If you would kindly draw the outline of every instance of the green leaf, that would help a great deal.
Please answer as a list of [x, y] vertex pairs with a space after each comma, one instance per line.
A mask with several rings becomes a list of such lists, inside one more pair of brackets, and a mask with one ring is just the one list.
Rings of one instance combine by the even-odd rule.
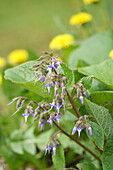
[[90, 94], [91, 100], [96, 103], [99, 104], [105, 103], [109, 103], [109, 102], [113, 101], [113, 91], [96, 91], [98, 92], [94, 92]]
[[50, 138], [54, 131], [54, 129], [50, 129], [50, 130], [44, 132], [39, 135], [38, 136], [36, 139], [36, 143], [40, 150], [45, 150], [46, 149], [46, 145], [48, 142]]
[[22, 154], [20, 155], [24, 154], [22, 144], [19, 142], [13, 142], [9, 144], [11, 145], [10, 146], [13, 152], [14, 151], [15, 153]]
[[102, 128], [100, 126], [93, 122], [90, 122], [90, 123], [92, 130], [92, 135], [91, 137], [89, 133], [88, 132], [88, 137], [93, 141], [95, 142], [97, 146], [101, 149], [103, 149], [104, 141], [104, 134]]
[[104, 151], [102, 157], [103, 166], [103, 170], [113, 170], [113, 132], [109, 137], [106, 145], [104, 149]]
[[67, 78], [68, 82], [68, 85], [72, 84], [74, 81], [74, 79], [72, 78], [74, 78], [72, 70], [71, 70], [64, 64], [62, 64], [62, 69], [64, 73]]
[[83, 68], [79, 68], [78, 71], [83, 74], [87, 75], [92, 76], [96, 79], [100, 81], [112, 89], [113, 89], [113, 61], [112, 59], [108, 59], [110, 60], [107, 60], [99, 64]]
[[90, 89], [89, 90], [90, 93], [97, 91], [107, 91], [112, 90], [104, 84], [99, 81], [95, 79], [92, 80], [92, 85]]
[[36, 148], [35, 144], [31, 143], [32, 144], [23, 143], [23, 145], [22, 145], [25, 151], [31, 154], [31, 155], [35, 155], [36, 153]]
[[74, 73], [75, 85], [84, 75], [78, 72], [78, 70], [75, 70]]
[[78, 144], [71, 140], [66, 136], [64, 134], [60, 134], [58, 138], [64, 149], [65, 148], [71, 148], [69, 149], [73, 150], [74, 153], [78, 154], [82, 154], [84, 150], [83, 148], [78, 145]]
[[25, 93], [25, 89], [19, 85], [16, 84], [11, 82], [11, 81], [3, 79], [3, 84], [2, 85], [3, 91], [5, 95], [11, 98], [13, 98], [22, 94], [23, 93]]
[[85, 163], [80, 163], [76, 165], [79, 169], [80, 170], [96, 170], [96, 168], [93, 164], [88, 162], [83, 162]]
[[80, 47], [78, 47], [75, 51], [74, 49], [70, 55], [69, 61], [69, 65], [73, 70], [76, 66], [79, 59], [80, 61], [80, 59], [84, 61], [90, 65], [100, 63], [106, 59], [107, 59], [110, 51], [112, 50], [113, 46], [113, 29], [111, 29], [100, 33], [98, 33], [89, 38], [81, 43]]
[[88, 64], [82, 60], [78, 60], [77, 67], [77, 68], [81, 67], [85, 67], [90, 65]]
[[60, 144], [56, 150], [56, 154], [55, 157], [52, 153], [52, 159], [54, 166], [56, 170], [60, 170], [64, 168], [65, 168], [65, 160], [63, 147], [62, 147]]
[[5, 71], [5, 79], [7, 79], [17, 84], [23, 85], [22, 86], [38, 95], [43, 97], [44, 98], [51, 97], [48, 94], [47, 89], [42, 83], [41, 81], [36, 81], [38, 82], [34, 83], [33, 79], [35, 75], [36, 74], [32, 71], [35, 71], [31, 68], [35, 63], [36, 65], [37, 61], [29, 61], [31, 62], [27, 62], [16, 67], [9, 69]]
[[105, 108], [94, 103], [89, 101], [88, 99], [85, 99], [85, 106], [88, 113], [93, 116], [97, 123], [102, 129], [105, 136], [108, 137], [113, 130], [113, 121], [110, 115], [109, 116], [109, 111]]
[[14, 141], [18, 141], [18, 140], [22, 139], [23, 132], [22, 129], [18, 129], [20, 130], [15, 130], [11, 133], [10, 138], [10, 139]]
[[23, 139], [31, 139], [35, 138], [34, 133], [35, 126], [33, 126], [26, 131], [25, 132], [23, 136]]
[[87, 89], [91, 88], [92, 82], [92, 77], [90, 76], [85, 76], [87, 77], [83, 77], [81, 80], [85, 88]]
[[[43, 82], [40, 80], [35, 83], [33, 80], [35, 76], [34, 69], [31, 67], [38, 62], [36, 61], [29, 61], [31, 62], [27, 62], [16, 67], [9, 69], [5, 71], [5, 79], [12, 81], [12, 82], [20, 85], [34, 93], [39, 95], [40, 96], [44, 98], [48, 98], [50, 99], [54, 97], [54, 87], [51, 88], [51, 93], [49, 96], [48, 93], [47, 88], [45, 88], [45, 83], [41, 83]], [[73, 74], [71, 70], [66, 66], [63, 64], [62, 63], [62, 68], [64, 69], [60, 70], [66, 75], [69, 81], [68, 84], [70, 85], [72, 83], [73, 79]]]

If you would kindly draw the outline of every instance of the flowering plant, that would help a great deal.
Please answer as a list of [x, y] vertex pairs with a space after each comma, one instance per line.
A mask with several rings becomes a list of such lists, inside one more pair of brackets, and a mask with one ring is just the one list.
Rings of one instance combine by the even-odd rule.
[[[21, 113], [21, 114], [25, 119], [25, 123], [31, 122], [33, 124], [38, 121], [38, 126], [41, 131], [44, 131], [49, 128], [54, 129], [54, 136], [52, 130], [51, 137], [47, 138], [45, 147], [45, 151], [44, 155], [50, 154], [52, 149], [53, 153], [52, 157], [54, 165], [58, 170], [57, 160], [61, 159], [58, 154], [61, 154], [62, 160], [60, 164], [60, 169], [64, 168], [65, 164], [64, 151], [62, 147], [63, 143], [61, 139], [62, 133], [66, 136], [81, 147], [98, 161], [101, 166], [101, 160], [100, 156], [103, 152], [104, 142], [104, 134], [107, 138], [109, 136], [113, 126], [104, 126], [112, 123], [112, 119], [107, 109], [94, 103], [90, 101], [89, 89], [91, 88], [92, 82], [92, 76], [82, 77], [79, 81], [75, 83], [74, 76], [74, 71], [70, 70], [63, 62], [64, 61], [59, 61], [58, 57], [53, 55], [53, 53], [45, 52], [37, 60], [28, 62], [13, 68], [9, 69], [5, 71], [5, 78], [9, 79], [13, 82], [18, 83], [27, 89], [31, 91], [37, 95], [37, 98], [33, 99], [26, 96], [24, 98], [23, 96], [15, 97], [8, 105], [13, 104], [11, 103], [16, 102], [16, 111], [11, 115], [13, 116]], [[80, 142], [80, 135], [82, 139], [85, 134], [83, 133], [86, 132], [86, 134], [93, 142], [94, 146], [98, 151], [98, 156], [91, 149]], [[72, 116], [73, 123], [71, 123], [70, 128], [67, 124], [67, 130], [65, 130], [65, 126], [63, 126], [63, 122], [65, 125], [65, 118], [68, 114], [67, 120]], [[76, 137], [76, 131], [78, 131], [78, 137]], [[55, 127], [59, 130], [56, 133]], [[84, 111], [80, 110], [85, 107]], [[82, 67], [79, 71], [82, 72]], [[102, 122], [101, 116], [104, 120]], [[109, 59], [107, 62], [109, 63]]]

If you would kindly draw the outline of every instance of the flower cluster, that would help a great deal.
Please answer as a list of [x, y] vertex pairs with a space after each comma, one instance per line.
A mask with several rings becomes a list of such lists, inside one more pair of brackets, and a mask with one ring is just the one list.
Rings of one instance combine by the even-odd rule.
[[[58, 122], [58, 127], [59, 125], [59, 120], [60, 120], [62, 116], [60, 111], [60, 107], [61, 108], [65, 105], [64, 100], [63, 98], [62, 100], [60, 95], [57, 95], [55, 99], [54, 98], [52, 103], [49, 103], [49, 106], [51, 106], [50, 109], [46, 108], [47, 109], [40, 114], [39, 125], [39, 129], [40, 127], [42, 131], [43, 128], [43, 124], [44, 126], [45, 122], [49, 123], [51, 126], [51, 127], [53, 126], [53, 122], [56, 121]], [[45, 114], [46, 112], [47, 114], [47, 119], [46, 121]], [[38, 111], [39, 113], [39, 110]], [[36, 116], [36, 113], [35, 114]]]
[[56, 153], [56, 149], [59, 145], [59, 142], [56, 138], [56, 137], [60, 132], [59, 131], [56, 133], [55, 134], [50, 140], [46, 146], [45, 154], [43, 155], [46, 155], [48, 151], [48, 154], [50, 154], [50, 150], [53, 150], [53, 154], [55, 157]]
[[84, 104], [83, 95], [87, 98], [86, 90], [81, 82], [78, 83], [72, 87], [77, 91], [77, 98], [79, 98], [81, 102], [81, 104]]
[[[30, 99], [25, 97], [20, 97], [22, 96], [14, 98], [8, 105], [12, 104], [13, 102], [17, 100], [16, 108], [17, 108], [16, 112], [12, 114], [12, 116], [16, 114], [18, 112], [24, 107], [25, 107], [25, 110], [23, 114], [22, 112], [22, 115], [25, 119], [25, 123], [27, 123], [27, 121], [28, 117], [32, 115], [34, 121], [35, 120], [38, 118], [39, 118], [39, 129], [40, 127], [42, 131], [43, 129], [43, 125], [47, 123], [46, 122], [50, 124], [52, 128], [53, 124], [53, 121], [57, 121], [59, 126], [59, 121], [62, 116], [60, 111], [60, 107], [61, 109], [65, 103], [64, 104], [64, 99], [61, 99], [60, 95], [57, 95], [55, 99], [53, 99], [53, 102], [48, 104], [46, 103], [37, 103], [33, 101], [32, 101], [27, 104], [25, 104], [26, 99], [27, 100], [31, 100]], [[34, 110], [33, 106], [34, 104], [38, 106], [37, 107], [36, 106]], [[47, 117], [46, 115], [47, 113]]]
[[[25, 123], [27, 123], [28, 118], [31, 117], [33, 118], [33, 122], [38, 119], [39, 128], [43, 131], [44, 126], [47, 122], [52, 128], [55, 123], [56, 120], [58, 124], [57, 128], [60, 124], [59, 121], [62, 117], [62, 113], [61, 111], [63, 107], [65, 112], [65, 93], [69, 94], [68, 93], [65, 87], [67, 80], [61, 67], [62, 61], [59, 61], [57, 57], [53, 56], [53, 54], [51, 53], [45, 52], [43, 56], [42, 55], [39, 59], [38, 58], [39, 62], [31, 67], [35, 69], [35, 82], [39, 81], [40, 80], [44, 86], [48, 89], [48, 94], [50, 94], [50, 88], [54, 86], [54, 97], [52, 102], [48, 103], [44, 101], [42, 101], [38, 103], [35, 101], [27, 97], [17, 97], [12, 100], [8, 105], [16, 101], [16, 108], [17, 108], [16, 112], [12, 114], [12, 116], [16, 114], [18, 112], [23, 108], [25, 108], [23, 113], [22, 114], [22, 115], [25, 119]], [[87, 119], [87, 115], [83, 116], [81, 116], [75, 125], [74, 129], [73, 127], [72, 135], [74, 134], [77, 129], [78, 133], [79, 138], [80, 137], [80, 133], [85, 127], [89, 132], [91, 136], [92, 134], [92, 130], [90, 124], [89, 124]], [[80, 82], [73, 86], [74, 90], [74, 94], [76, 89], [77, 93], [77, 96], [80, 100], [83, 105], [83, 94], [86, 98], [87, 97], [86, 90], [81, 82]], [[59, 143], [55, 138], [58, 133], [51, 138], [46, 147], [45, 155], [46, 155], [48, 151], [49, 154], [52, 149], [55, 157], [56, 153], [56, 148], [58, 147]]]
[[96, 3], [100, 1], [98, 0], [83, 0], [84, 4], [88, 5], [92, 3]]
[[79, 26], [84, 24], [92, 20], [92, 15], [89, 14], [85, 12], [81, 12], [77, 14], [76, 14], [72, 16], [71, 15], [70, 21], [70, 25], [79, 25]]
[[74, 44], [74, 37], [70, 34], [61, 34], [59, 35], [58, 35], [52, 39], [49, 45], [49, 48], [53, 50], [55, 50], [53, 49], [59, 50], [63, 48], [69, 47], [70, 45]]
[[78, 137], [80, 137], [80, 134], [83, 129], [86, 128], [86, 133], [88, 130], [90, 134], [92, 137], [92, 129], [90, 124], [89, 124], [87, 119], [88, 117], [86, 114], [85, 116], [81, 116], [77, 122], [76, 123], [73, 129], [72, 134], [73, 136], [77, 129], [78, 133]]
[[39, 80], [41, 80], [43, 84], [44, 83], [46, 82], [47, 84], [45, 86], [48, 90], [48, 94], [50, 94], [50, 90], [53, 85], [54, 87], [55, 92], [55, 96], [56, 96], [58, 92], [58, 88], [62, 88], [62, 93], [65, 94], [65, 90], [66, 78], [64, 75], [61, 75], [57, 73], [57, 68], [63, 69], [62, 68], [61, 66], [62, 62], [63, 61], [59, 61], [56, 56], [55, 58], [52, 54], [49, 54], [48, 52], [44, 53], [48, 55], [44, 56], [42, 56], [39, 58], [40, 62], [39, 62], [32, 67], [35, 68], [35, 74], [36, 78], [35, 82]]

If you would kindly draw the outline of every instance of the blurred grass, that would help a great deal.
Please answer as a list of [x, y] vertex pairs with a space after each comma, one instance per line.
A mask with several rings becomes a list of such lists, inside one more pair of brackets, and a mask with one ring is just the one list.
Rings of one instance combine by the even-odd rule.
[[53, 36], [61, 32], [55, 23], [55, 17], [60, 17], [62, 21], [66, 24], [68, 24], [69, 17], [75, 12], [76, 5], [76, 1], [74, 0], [43, 0], [18, 0], [20, 1], [14, 0], [0, 0], [0, 55], [3, 56], [7, 55], [11, 50], [18, 48], [30, 48], [36, 51], [42, 50], [46, 50], [50, 41]]

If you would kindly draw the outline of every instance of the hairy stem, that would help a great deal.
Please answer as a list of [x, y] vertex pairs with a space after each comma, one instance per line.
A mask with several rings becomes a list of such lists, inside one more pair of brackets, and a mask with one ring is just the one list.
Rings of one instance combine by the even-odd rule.
[[81, 115], [76, 106], [73, 100], [69, 94], [67, 90], [66, 91], [67, 95], [70, 102], [72, 106], [78, 117], [78, 118], [82, 116]]
[[56, 127], [64, 134], [68, 137], [73, 141], [76, 143], [89, 153], [96, 159], [98, 160], [100, 164], [102, 164], [101, 159], [90, 150], [85, 146], [71, 136], [60, 127], [54, 122], [53, 122]]

